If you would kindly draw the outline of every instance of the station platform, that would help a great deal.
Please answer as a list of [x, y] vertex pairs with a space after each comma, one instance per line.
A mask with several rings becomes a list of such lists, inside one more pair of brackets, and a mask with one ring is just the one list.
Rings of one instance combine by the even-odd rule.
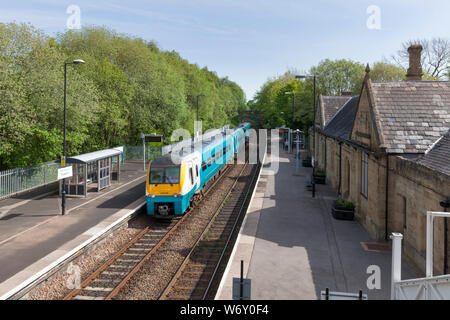
[[90, 239], [110, 226], [128, 217], [142, 207], [145, 203], [145, 180], [146, 174], [143, 169], [142, 161], [124, 163], [121, 168], [120, 182], [112, 181], [111, 186], [100, 191], [88, 192], [87, 197], [66, 196], [66, 214], [61, 216], [61, 198], [58, 194], [57, 186], [46, 188], [0, 201], [0, 298], [37, 273], [66, 255]]
[[[312, 199], [312, 192], [306, 189], [307, 181], [311, 180], [312, 168], [300, 167], [299, 175], [295, 175], [296, 161], [294, 154], [283, 150], [279, 137], [272, 137], [279, 146], [279, 155], [267, 153], [247, 212], [215, 298], [217, 300], [232, 300], [232, 278], [240, 278], [240, 260], [244, 261], [244, 278], [251, 278], [251, 300], [313, 300], [320, 299], [320, 292], [327, 288], [331, 291], [357, 293], [361, 290], [368, 295], [368, 300], [381, 299], [390, 299], [391, 275], [391, 251], [367, 251], [362, 244], [375, 242], [357, 221], [344, 221], [334, 219], [331, 214], [332, 201], [336, 199], [337, 194], [328, 185], [316, 185], [316, 196]], [[367, 273], [367, 268], [373, 265], [380, 267], [381, 288], [368, 290], [367, 281], [373, 272]], [[407, 278], [415, 278], [424, 275], [405, 257], [402, 262], [402, 277]], [[278, 162], [278, 171], [274, 173], [270, 168], [277, 168], [272, 162]]]

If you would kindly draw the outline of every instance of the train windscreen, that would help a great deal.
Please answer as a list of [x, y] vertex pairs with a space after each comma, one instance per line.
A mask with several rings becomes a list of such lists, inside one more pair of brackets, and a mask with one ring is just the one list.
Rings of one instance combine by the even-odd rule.
[[179, 184], [180, 182], [180, 167], [179, 165], [177, 166], [152, 166], [150, 170], [150, 176], [149, 183], [152, 184]]

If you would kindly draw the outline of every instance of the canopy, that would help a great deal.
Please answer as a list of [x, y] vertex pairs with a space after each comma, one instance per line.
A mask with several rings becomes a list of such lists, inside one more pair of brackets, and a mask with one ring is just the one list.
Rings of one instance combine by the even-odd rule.
[[114, 149], [104, 149], [106, 150], [102, 150], [84, 154], [72, 157], [67, 158], [66, 163], [79, 163], [84, 164], [92, 162], [121, 154], [122, 153], [120, 150]]

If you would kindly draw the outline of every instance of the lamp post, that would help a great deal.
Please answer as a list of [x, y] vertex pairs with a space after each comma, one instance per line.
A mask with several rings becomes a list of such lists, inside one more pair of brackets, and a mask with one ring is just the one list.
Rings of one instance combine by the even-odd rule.
[[311, 76], [301, 75], [300, 76], [296, 76], [296, 78], [303, 79], [307, 78], [308, 77], [312, 77], [314, 85], [313, 86], [313, 95], [314, 93], [313, 102], [313, 148], [312, 163], [313, 169], [312, 190], [312, 197], [315, 197], [315, 183], [314, 179], [315, 167], [315, 151], [316, 153], [315, 145], [315, 141], [316, 135], [315, 137], [316, 117], [316, 75]]
[[296, 175], [299, 175], [299, 152], [300, 134], [300, 130], [298, 129], [295, 130], [296, 138], [296, 171]]
[[293, 130], [294, 122], [294, 113], [295, 97], [295, 92], [293, 91], [291, 92], [285, 92], [286, 95], [292, 95], [292, 115], [291, 126]]
[[[76, 59], [71, 62], [66, 62], [64, 65], [64, 115], [63, 144], [63, 157], [62, 166], [65, 167], [66, 163], [66, 99], [67, 77], [67, 65], [72, 64], [84, 64], [85, 62], [86, 61], [80, 59]], [[63, 178], [62, 185], [63, 185], [62, 196], [62, 215], [66, 214], [65, 213], [65, 206], [66, 208], [65, 199], [66, 190], [65, 187], [65, 178]]]

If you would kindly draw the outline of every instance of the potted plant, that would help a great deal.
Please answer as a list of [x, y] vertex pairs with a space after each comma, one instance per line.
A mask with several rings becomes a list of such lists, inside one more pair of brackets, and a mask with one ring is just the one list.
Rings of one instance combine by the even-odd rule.
[[325, 172], [321, 170], [316, 170], [314, 174], [314, 180], [316, 184], [325, 184], [326, 176]]
[[332, 209], [332, 214], [335, 219], [342, 220], [353, 220], [354, 218], [354, 214], [355, 206], [352, 202], [346, 201], [339, 199], [338, 199], [334, 201]]

